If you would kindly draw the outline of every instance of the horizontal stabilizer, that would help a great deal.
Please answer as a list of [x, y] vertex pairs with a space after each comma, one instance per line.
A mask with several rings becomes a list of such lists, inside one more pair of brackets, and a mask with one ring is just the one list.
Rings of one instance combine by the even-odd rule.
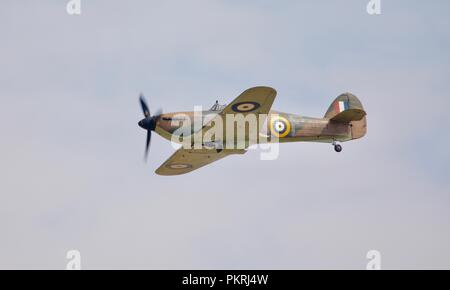
[[330, 120], [338, 122], [348, 123], [352, 121], [358, 121], [362, 119], [366, 114], [366, 112], [364, 110], [360, 109], [348, 109], [344, 111], [340, 113], [339, 113], [330, 119]]

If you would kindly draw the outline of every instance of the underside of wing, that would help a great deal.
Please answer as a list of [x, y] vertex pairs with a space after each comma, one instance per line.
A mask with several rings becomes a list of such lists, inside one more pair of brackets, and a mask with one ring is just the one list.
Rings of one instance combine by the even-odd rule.
[[158, 168], [155, 172], [160, 175], [178, 175], [185, 174], [223, 158], [229, 155], [236, 154], [242, 154], [246, 152], [245, 150], [223, 150], [219, 151], [211, 149], [186, 149], [180, 148], [165, 162]]

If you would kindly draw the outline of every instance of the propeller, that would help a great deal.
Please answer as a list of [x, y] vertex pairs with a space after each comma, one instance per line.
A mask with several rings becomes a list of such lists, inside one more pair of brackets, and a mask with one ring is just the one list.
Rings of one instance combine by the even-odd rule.
[[156, 127], [159, 116], [162, 114], [162, 110], [158, 109], [155, 115], [153, 117], [151, 114], [145, 98], [141, 92], [139, 99], [145, 118], [139, 121], [138, 124], [143, 129], [147, 130], [147, 134], [145, 152], [145, 160], [147, 160], [148, 153], [151, 142], [151, 139], [152, 131], [154, 131]]

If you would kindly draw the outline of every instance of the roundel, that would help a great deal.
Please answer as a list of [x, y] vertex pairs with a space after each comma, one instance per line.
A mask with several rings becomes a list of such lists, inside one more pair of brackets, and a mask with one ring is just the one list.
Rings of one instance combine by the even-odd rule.
[[271, 133], [275, 136], [279, 138], [282, 138], [288, 135], [291, 131], [291, 123], [286, 118], [279, 116], [272, 118], [270, 122], [270, 127]]
[[252, 102], [248, 101], [250, 102], [243, 102], [237, 103], [232, 106], [232, 110], [235, 112], [242, 113], [250, 112], [255, 110], [259, 108], [260, 106], [260, 104], [256, 102]]
[[175, 169], [184, 169], [193, 167], [189, 164], [175, 163], [167, 165], [168, 168]]

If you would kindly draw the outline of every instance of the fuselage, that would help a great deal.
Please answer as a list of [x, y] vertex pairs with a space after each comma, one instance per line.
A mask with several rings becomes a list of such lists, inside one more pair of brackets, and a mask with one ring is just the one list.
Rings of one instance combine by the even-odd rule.
[[[264, 130], [260, 130], [259, 135], [268, 137], [259, 139], [257, 143], [264, 143], [272, 141], [271, 137], [277, 137], [277, 142], [299, 142], [303, 141], [324, 142], [330, 143], [336, 141], [342, 142], [362, 137], [365, 133], [365, 119], [356, 122], [344, 123], [336, 122], [332, 121], [327, 118], [319, 118], [309, 117], [275, 111], [270, 111], [266, 119]], [[165, 113], [158, 118], [155, 131], [164, 138], [175, 142], [182, 143], [183, 138], [198, 132], [200, 128], [194, 128], [194, 112]], [[220, 111], [203, 111], [201, 115], [203, 119], [203, 124], [206, 124], [220, 113]], [[180, 132], [186, 132], [180, 137]], [[233, 136], [234, 139], [238, 137]]]

